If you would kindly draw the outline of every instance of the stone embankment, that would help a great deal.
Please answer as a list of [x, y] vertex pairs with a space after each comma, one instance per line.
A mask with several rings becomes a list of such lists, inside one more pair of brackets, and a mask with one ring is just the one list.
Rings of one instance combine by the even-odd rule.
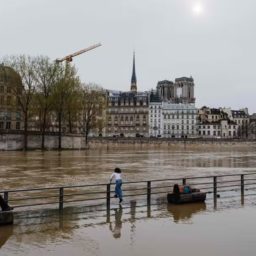
[[[89, 148], [92, 149], [134, 149], [164, 149], [168, 148], [173, 149], [180, 149], [215, 148], [223, 149], [228, 148], [256, 148], [256, 141], [249, 140], [227, 139], [180, 139], [148, 138], [98, 138], [89, 138]], [[0, 137], [0, 150], [23, 150], [23, 134], [2, 134]], [[62, 138], [62, 148], [68, 150], [80, 150], [88, 148], [85, 144], [85, 140], [84, 136], [74, 135], [64, 135]], [[45, 138], [45, 149], [52, 150], [58, 149], [58, 136], [54, 135], [47, 135]], [[28, 148], [32, 150], [41, 148], [41, 135], [28, 135]]]

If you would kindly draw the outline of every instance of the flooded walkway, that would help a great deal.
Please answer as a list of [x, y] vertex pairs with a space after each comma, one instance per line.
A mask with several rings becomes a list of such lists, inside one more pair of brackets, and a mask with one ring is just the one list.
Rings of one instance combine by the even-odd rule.
[[17, 225], [0, 228], [0, 255], [39, 256], [44, 255], [61, 256], [77, 255], [96, 256], [109, 256], [116, 255], [135, 256], [146, 255], [150, 256], [161, 255], [197, 255], [201, 256], [210, 255], [241, 256], [254, 255], [256, 251], [255, 247], [256, 237], [256, 224], [254, 220], [256, 213], [256, 196], [251, 196], [245, 200], [245, 205], [241, 205], [239, 198], [220, 199], [216, 209], [209, 199], [204, 203], [200, 203], [185, 205], [169, 205], [160, 200], [149, 208], [132, 201], [123, 207], [116, 206], [111, 209], [109, 217], [105, 211], [85, 211], [81, 208], [73, 208], [67, 213], [62, 216], [52, 211], [37, 214], [21, 215]]
[[[221, 197], [215, 206], [212, 199], [208, 198], [204, 204], [199, 204], [176, 206], [166, 204], [166, 197], [159, 197], [148, 207], [139, 200], [127, 200], [121, 209], [116, 203], [111, 204], [110, 216], [105, 210], [76, 207], [67, 208], [61, 216], [57, 210], [49, 210], [16, 212], [15, 226], [0, 227], [0, 256], [26, 255], [31, 256], [61, 256], [79, 255], [94, 256], [111, 256], [120, 255], [125, 256], [158, 255], [241, 256], [254, 255], [256, 251], [256, 224], [254, 220], [256, 213], [256, 195], [247, 196], [242, 202], [239, 192], [233, 197]], [[138, 151], [134, 152], [125, 150], [120, 152], [108, 151], [94, 151], [32, 152], [0, 152], [0, 174], [1, 190], [34, 187], [45, 187], [63, 185], [106, 183], [114, 167], [119, 166], [124, 170], [124, 177], [126, 181], [159, 179], [194, 176], [245, 173], [255, 172], [256, 162], [256, 151], [190, 151], [160, 150]]]

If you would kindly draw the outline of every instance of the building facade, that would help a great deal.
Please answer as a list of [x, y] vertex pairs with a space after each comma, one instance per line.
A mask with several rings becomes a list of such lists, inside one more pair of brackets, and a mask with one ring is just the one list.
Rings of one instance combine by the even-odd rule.
[[182, 77], [175, 79], [175, 83], [167, 80], [161, 81], [157, 83], [156, 92], [152, 91], [150, 95], [149, 110], [149, 136], [153, 137], [176, 138], [182, 138], [197, 137], [197, 129], [196, 125], [197, 121], [197, 110], [195, 106], [194, 89], [194, 82], [193, 78]]
[[10, 67], [4, 66], [2, 63], [0, 66], [0, 130], [19, 130], [23, 129], [22, 115], [21, 111], [17, 102], [17, 97], [18, 93], [23, 93], [21, 92], [22, 84], [21, 79], [17, 72], [16, 72]]
[[224, 109], [209, 108], [205, 106], [198, 110], [198, 135], [203, 138], [236, 138], [238, 133], [238, 125], [234, 121], [230, 119], [228, 113], [222, 110]]
[[248, 111], [248, 109], [246, 108], [238, 110], [233, 110], [230, 108], [222, 108], [222, 112], [223, 111], [228, 114], [229, 119], [233, 121], [237, 124], [237, 137], [242, 138], [248, 138], [249, 134], [250, 118]]
[[147, 92], [137, 92], [137, 82], [135, 66], [135, 55], [133, 55], [133, 63], [131, 83], [130, 91], [126, 92], [118, 92], [110, 91], [108, 92], [107, 109], [106, 132], [106, 136], [117, 137], [144, 137], [148, 136], [148, 98], [149, 96]]

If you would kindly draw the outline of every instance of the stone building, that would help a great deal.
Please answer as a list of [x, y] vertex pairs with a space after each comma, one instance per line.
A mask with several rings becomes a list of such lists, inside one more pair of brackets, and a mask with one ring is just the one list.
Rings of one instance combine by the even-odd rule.
[[166, 102], [157, 102], [151, 100], [149, 104], [149, 135], [152, 137], [177, 138], [192, 138], [197, 136], [197, 128], [196, 124], [197, 120], [197, 110], [194, 104], [178, 104]]
[[237, 124], [238, 128], [237, 133], [237, 137], [243, 138], [247, 138], [248, 137], [250, 121], [250, 117], [248, 111], [248, 109], [246, 108], [238, 110], [233, 110], [230, 108], [222, 108], [222, 111], [228, 114], [229, 119], [233, 121]]
[[248, 136], [250, 139], [256, 139], [256, 113], [255, 113], [251, 115], [250, 118], [250, 122]]
[[179, 78], [176, 78], [174, 83], [171, 81], [166, 80], [162, 81], [159, 81], [156, 88], [157, 93], [162, 101], [166, 101], [172, 103], [179, 103], [188, 104], [195, 103], [194, 92], [194, 81], [192, 77], [188, 78], [189, 77], [183, 77]]
[[118, 137], [118, 136], [125, 137], [143, 137], [148, 136], [148, 97], [149, 97], [147, 92], [137, 92], [137, 82], [135, 66], [135, 55], [133, 55], [133, 63], [131, 83], [130, 91], [126, 92], [119, 92], [109, 91], [108, 94], [107, 106], [106, 135]]
[[195, 106], [194, 89], [194, 82], [193, 78], [182, 77], [175, 79], [175, 83], [167, 80], [161, 81], [157, 83], [156, 92], [152, 91], [150, 95], [149, 110], [149, 136], [154, 137], [176, 138], [180, 138], [197, 137], [196, 121], [197, 123], [197, 110]]
[[162, 115], [162, 102], [158, 94], [152, 91], [150, 95], [149, 104], [149, 136], [152, 137], [161, 137], [162, 135], [162, 128], [163, 124]]
[[233, 138], [237, 137], [238, 129], [238, 125], [234, 121], [230, 119], [228, 113], [224, 112], [222, 109], [210, 108], [209, 108], [205, 106], [198, 110], [198, 134], [200, 137], [207, 138]]
[[17, 103], [17, 93], [21, 93], [22, 83], [19, 74], [10, 67], [0, 64], [0, 130], [19, 130], [23, 128], [22, 115], [19, 107]]

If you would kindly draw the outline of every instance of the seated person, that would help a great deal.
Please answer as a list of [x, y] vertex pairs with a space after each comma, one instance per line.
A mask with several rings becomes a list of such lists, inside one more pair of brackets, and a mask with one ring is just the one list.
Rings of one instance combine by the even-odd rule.
[[0, 194], [0, 205], [2, 209], [2, 211], [9, 211], [13, 210], [13, 207], [10, 207], [7, 203]]
[[184, 194], [184, 193], [186, 194], [194, 192], [200, 192], [200, 190], [198, 189], [192, 188], [191, 186], [187, 185], [181, 185], [175, 184], [173, 188], [173, 193], [177, 195], [180, 194]]

